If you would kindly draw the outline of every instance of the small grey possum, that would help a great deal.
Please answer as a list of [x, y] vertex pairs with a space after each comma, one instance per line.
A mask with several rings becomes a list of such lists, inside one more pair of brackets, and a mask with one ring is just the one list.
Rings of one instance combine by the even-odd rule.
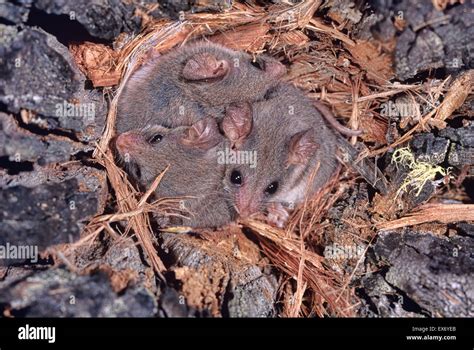
[[228, 137], [236, 152], [255, 152], [257, 159], [256, 166], [252, 167], [247, 164], [239, 164], [227, 167], [224, 179], [224, 187], [227, 192], [231, 193], [233, 204], [240, 217], [247, 217], [259, 212], [268, 211], [270, 220], [281, 227], [288, 216], [285, 206], [293, 206], [303, 201], [306, 195], [311, 195], [325, 184], [336, 169], [338, 164], [336, 156], [337, 137], [326, 124], [323, 118], [310, 100], [299, 90], [292, 85], [281, 83], [268, 94], [266, 99], [227, 113], [222, 122], [223, 133]]
[[208, 116], [212, 116], [219, 119], [223, 116], [225, 105], [261, 99], [265, 94], [286, 72], [285, 66], [273, 58], [263, 55], [259, 56], [254, 60], [249, 54], [232, 50], [216, 44], [200, 41], [173, 50], [165, 55], [152, 57], [132, 74], [121, 93], [118, 103], [116, 129], [119, 134], [131, 130], [157, 124], [171, 128], [185, 125], [189, 126], [198, 120]]
[[219, 132], [215, 118], [208, 117], [200, 120], [188, 127], [184, 126], [171, 129], [158, 125], [153, 125], [140, 129], [128, 131], [118, 136], [115, 141], [115, 146], [119, 156], [134, 179], [143, 187], [148, 187], [155, 179], [161, 173], [169, 166], [155, 193], [157, 198], [182, 197], [182, 205], [183, 215], [188, 218], [171, 218], [171, 225], [198, 227], [218, 227], [224, 225], [233, 220], [235, 212], [227, 200], [222, 183], [222, 178], [224, 174], [224, 164], [219, 164], [217, 152], [228, 144]]

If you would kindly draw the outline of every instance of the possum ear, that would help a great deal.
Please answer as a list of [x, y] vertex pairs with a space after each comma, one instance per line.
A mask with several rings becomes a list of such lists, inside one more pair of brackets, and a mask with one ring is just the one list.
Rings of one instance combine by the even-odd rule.
[[236, 104], [229, 105], [226, 109], [225, 113], [225, 117], [223, 118], [221, 126], [223, 131], [227, 138], [231, 141], [232, 147], [238, 148], [244, 140], [251, 132], [253, 122], [251, 105], [248, 103], [242, 103]]
[[289, 147], [288, 164], [306, 164], [319, 146], [314, 139], [314, 131], [312, 128], [293, 135], [290, 141]]
[[181, 144], [185, 145], [185, 146], [207, 150], [217, 145], [221, 141], [222, 137], [219, 132], [217, 124], [214, 118], [208, 117], [197, 122], [190, 127], [186, 129], [180, 139]]
[[185, 79], [193, 81], [197, 81], [211, 79], [216, 79], [223, 78], [227, 73], [229, 69], [229, 63], [225, 60], [220, 60], [212, 54], [208, 53], [198, 53], [191, 57], [185, 64], [183, 69], [182, 74]]
[[284, 76], [287, 72], [287, 70], [285, 66], [281, 63], [275, 59], [268, 57], [267, 56], [264, 60], [265, 72], [269, 74], [271, 76], [277, 78]]

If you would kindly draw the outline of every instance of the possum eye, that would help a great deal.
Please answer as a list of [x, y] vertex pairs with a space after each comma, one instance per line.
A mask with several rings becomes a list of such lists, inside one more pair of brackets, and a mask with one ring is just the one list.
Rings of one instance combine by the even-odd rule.
[[265, 190], [265, 193], [269, 195], [271, 195], [275, 194], [278, 189], [279, 183], [275, 181], [276, 182], [272, 182], [270, 185], [269, 184]]
[[258, 58], [254, 60], [251, 60], [250, 64], [260, 70], [265, 70], [265, 66], [264, 61]]
[[160, 134], [156, 134], [152, 136], [148, 139], [148, 141], [150, 144], [154, 144], [159, 143], [162, 139], [164, 137]]
[[264, 100], [269, 100], [275, 98], [275, 96], [279, 96], [277, 95], [276, 94], [277, 90], [276, 87], [270, 87], [266, 92], [264, 96]]
[[242, 183], [242, 176], [240, 172], [236, 170], [233, 170], [230, 176], [230, 181], [234, 184], [240, 186]]

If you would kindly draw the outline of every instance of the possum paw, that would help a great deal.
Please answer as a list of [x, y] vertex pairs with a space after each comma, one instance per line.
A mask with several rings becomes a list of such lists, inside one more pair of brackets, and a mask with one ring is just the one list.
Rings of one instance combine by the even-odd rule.
[[275, 225], [280, 228], [283, 228], [288, 219], [290, 215], [290, 212], [280, 203], [272, 203], [268, 208], [267, 221], [270, 223]]

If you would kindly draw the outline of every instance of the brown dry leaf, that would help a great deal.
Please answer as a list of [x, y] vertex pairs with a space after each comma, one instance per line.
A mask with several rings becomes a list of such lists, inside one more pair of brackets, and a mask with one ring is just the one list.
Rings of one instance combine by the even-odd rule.
[[235, 50], [243, 50], [249, 52], [256, 53], [262, 50], [269, 38], [267, 34], [270, 28], [269, 24], [263, 23], [252, 23], [236, 27], [210, 37], [211, 41], [225, 46]]
[[[473, 89], [474, 83], [474, 70], [469, 70], [460, 75], [451, 85], [448, 92], [437, 113], [434, 118], [443, 121], [450, 117], [454, 111], [458, 109], [464, 102]], [[442, 123], [441, 127], [444, 125], [444, 127], [447, 125], [443, 124]]]
[[304, 47], [310, 40], [304, 33], [299, 30], [294, 30], [290, 31], [276, 34], [269, 45], [271, 50], [282, 50], [286, 51], [286, 48], [289, 46], [300, 48]]
[[384, 52], [380, 44], [370, 41], [357, 41], [355, 46], [345, 45], [346, 49], [350, 52], [354, 60], [360, 67], [366, 71], [370, 79], [379, 83], [384, 84], [394, 76], [394, 73], [392, 67], [392, 59], [390, 55]]
[[77, 45], [72, 43], [69, 48], [76, 63], [81, 71], [91, 80], [94, 87], [104, 87], [117, 85], [120, 80], [120, 71], [116, 70], [116, 65], [118, 54], [113, 50], [105, 45], [88, 42]]
[[[350, 95], [351, 90], [349, 85], [350, 81], [350, 75], [345, 68], [342, 69], [334, 64], [335, 59], [335, 54], [326, 50], [322, 50], [317, 46], [310, 52], [303, 51], [290, 59], [292, 63], [284, 80], [290, 81], [305, 91], [324, 90], [338, 93], [343, 92]], [[348, 99], [347, 95], [341, 100], [345, 101]]]
[[366, 114], [362, 114], [360, 117], [360, 125], [359, 129], [363, 130], [365, 134], [361, 135], [361, 136], [364, 141], [369, 142], [376, 142], [379, 144], [387, 144], [386, 136], [388, 127], [387, 121], [381, 118], [382, 117], [373, 116]]

